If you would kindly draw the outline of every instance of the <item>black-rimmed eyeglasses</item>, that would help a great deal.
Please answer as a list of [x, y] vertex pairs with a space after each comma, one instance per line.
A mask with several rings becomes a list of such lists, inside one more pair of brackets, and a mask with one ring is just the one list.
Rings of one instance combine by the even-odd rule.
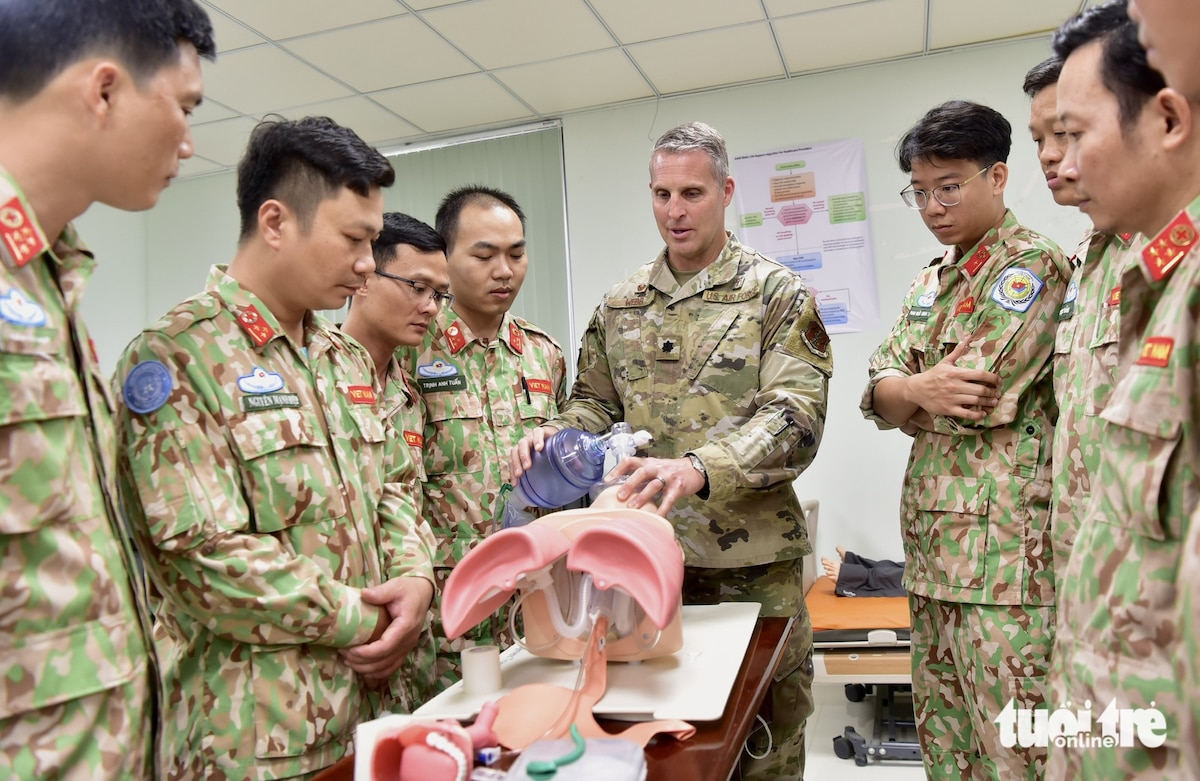
[[419, 281], [378, 270], [375, 270], [377, 275], [403, 283], [408, 286], [416, 297], [424, 302], [431, 301], [439, 307], [452, 305], [454, 298], [452, 294], [436, 290], [432, 287]]

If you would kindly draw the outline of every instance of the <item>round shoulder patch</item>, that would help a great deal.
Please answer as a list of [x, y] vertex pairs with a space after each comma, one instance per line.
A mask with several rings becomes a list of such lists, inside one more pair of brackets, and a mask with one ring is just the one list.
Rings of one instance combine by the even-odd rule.
[[170, 372], [164, 364], [156, 360], [148, 360], [137, 364], [127, 375], [122, 386], [125, 402], [129, 409], [140, 414], [150, 413], [162, 407], [168, 399], [173, 388]]

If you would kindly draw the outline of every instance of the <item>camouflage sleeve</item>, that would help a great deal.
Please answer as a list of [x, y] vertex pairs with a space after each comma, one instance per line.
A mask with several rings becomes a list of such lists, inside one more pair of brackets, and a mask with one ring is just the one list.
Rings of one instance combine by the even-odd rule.
[[279, 536], [262, 531], [264, 508], [250, 508], [244, 499], [237, 459], [210, 391], [213, 381], [203, 362], [159, 334], [144, 334], [129, 345], [116, 370], [115, 392], [121, 396], [120, 382], [137, 363], [156, 360], [165, 365], [174, 388], [167, 402], [153, 412], [135, 415], [124, 402], [118, 408], [119, 468], [122, 501], [151, 578], [172, 604], [206, 626], [213, 634], [238, 642], [257, 644], [314, 644], [341, 647], [360, 645], [371, 638], [381, 614], [378, 608], [363, 604], [360, 590], [337, 581], [311, 558], [288, 550]]
[[874, 410], [874, 388], [884, 378], [910, 376], [918, 371], [912, 356], [913, 336], [909, 319], [909, 302], [913, 300], [918, 288], [924, 286], [924, 278], [927, 272], [923, 270], [914, 280], [904, 298], [900, 312], [889, 334], [872, 355], [868, 365], [868, 382], [860, 399], [860, 411], [866, 419], [872, 421], [881, 430], [897, 429]]
[[559, 409], [558, 415], [546, 424], [560, 427], [571, 427], [593, 432], [607, 431], [615, 423], [624, 419], [624, 408], [612, 378], [612, 368], [609, 361], [604, 316], [603, 302], [594, 313], [582, 340], [575, 384], [568, 399]]
[[385, 575], [389, 579], [408, 576], [425, 578], [433, 583], [433, 554], [435, 543], [432, 531], [427, 522], [420, 514], [421, 500], [421, 486], [416, 480], [416, 470], [407, 444], [388, 420], [385, 427], [389, 462], [390, 466], [377, 513], [384, 556]]
[[560, 347], [556, 354], [553, 362], [551, 380], [553, 385], [555, 398], [555, 409], [562, 410], [566, 404], [568, 396], [566, 377], [566, 365], [565, 358]]
[[[1001, 398], [993, 411], [977, 423], [956, 418], [934, 417], [935, 429], [942, 433], [951, 433], [1003, 427], [1011, 424], [1018, 414], [1021, 397], [1049, 371], [1054, 349], [1057, 311], [1065, 294], [1070, 275], [1069, 265], [1057, 250], [1051, 252], [1033, 248], [1015, 254], [989, 291], [984, 310], [970, 336], [968, 350], [956, 364], [962, 368], [979, 369], [997, 374], [1000, 379]], [[1002, 288], [1013, 280], [1028, 282], [1023, 272], [1032, 273], [1042, 285], [1024, 312], [1003, 294]]]
[[832, 347], [814, 300], [796, 278], [787, 280], [766, 296], [759, 368], [759, 386], [754, 398], [755, 413], [748, 421], [692, 450], [705, 465], [709, 480], [709, 501], [719, 501], [747, 488], [762, 488], [794, 479], [813, 461], [822, 437], [827, 405], [828, 382], [833, 370]]

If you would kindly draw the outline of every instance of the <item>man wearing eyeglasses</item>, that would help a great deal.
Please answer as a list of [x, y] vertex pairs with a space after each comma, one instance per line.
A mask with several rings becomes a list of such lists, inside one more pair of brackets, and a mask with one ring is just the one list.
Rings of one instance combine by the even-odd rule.
[[[450, 191], [439, 206], [434, 223], [446, 243], [452, 306], [443, 306], [420, 347], [397, 354], [414, 376], [425, 406], [424, 447], [425, 476], [423, 510], [438, 540], [435, 574], [440, 590], [452, 567], [480, 540], [492, 532], [504, 508], [501, 487], [511, 482], [508, 452], [527, 433], [554, 416], [565, 400], [565, 361], [560, 346], [548, 333], [509, 312], [521, 289], [528, 267], [524, 212], [510, 194], [494, 188], [472, 185]], [[463, 647], [475, 644], [512, 643], [507, 628], [507, 610], [502, 610], [462, 637], [448, 642], [435, 615], [434, 631], [441, 644], [436, 673], [441, 688], [460, 678], [459, 655]]]
[[[371, 244], [376, 267], [351, 299], [351, 307], [341, 330], [367, 349], [383, 388], [382, 411], [408, 447], [415, 467], [409, 491], [420, 508], [424, 479], [424, 410], [414, 379], [394, 356], [398, 348], [420, 346], [440, 308], [448, 307], [455, 298], [447, 292], [449, 284], [444, 240], [432, 227], [406, 214], [392, 211], [383, 215], [383, 229]], [[409, 713], [436, 693], [434, 673], [436, 649], [431, 627], [432, 615], [426, 615], [425, 628], [399, 674], [388, 679], [394, 704]]]
[[900, 502], [906, 561], [904, 584], [911, 595], [914, 698], [925, 770], [930, 779], [973, 777], [1012, 779], [1039, 777], [1046, 752], [1005, 746], [995, 721], [1011, 698], [1018, 709], [1041, 704], [1054, 630], [1054, 584], [1049, 527], [1050, 447], [1056, 415], [1051, 373], [1055, 318], [1070, 276], [1068, 263], [1056, 245], [1019, 224], [1003, 202], [1012, 127], [998, 112], [978, 104], [954, 100], [931, 109], [899, 142], [899, 163], [911, 180], [901, 195], [948, 251], [916, 276], [891, 332], [872, 358], [861, 410], [882, 429], [899, 428], [914, 438]]

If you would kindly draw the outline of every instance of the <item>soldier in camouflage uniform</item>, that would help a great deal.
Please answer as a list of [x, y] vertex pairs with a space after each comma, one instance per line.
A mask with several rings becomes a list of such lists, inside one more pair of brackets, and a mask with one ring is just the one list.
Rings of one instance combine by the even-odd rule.
[[1055, 50], [1064, 60], [1058, 107], [1071, 141], [1063, 167], [1085, 199], [1083, 209], [1103, 232], [1136, 231], [1151, 237], [1120, 277], [1121, 321], [1114, 387], [1101, 413], [1103, 422], [1094, 439], [1100, 458], [1059, 596], [1059, 627], [1050, 692], [1053, 705], [1077, 708], [1088, 702], [1095, 717], [1111, 705], [1118, 709], [1157, 709], [1165, 719], [1165, 734], [1147, 743], [1135, 735], [1132, 744], [1103, 745], [1089, 739], [1102, 736], [1099, 724], [1081, 736], [1088, 740], [1051, 748], [1047, 777], [1057, 779], [1191, 779], [1181, 767], [1180, 747], [1197, 739], [1185, 726], [1187, 710], [1173, 666], [1186, 652], [1186, 624], [1179, 623], [1176, 578], [1200, 492], [1197, 394], [1200, 390], [1194, 322], [1198, 313], [1196, 227], [1200, 204], [1187, 205], [1200, 189], [1200, 136], [1195, 129], [1199, 107], [1169, 89], [1148, 65], [1122, 3], [1097, 7], [1066, 23], [1054, 37]]
[[[447, 292], [449, 285], [444, 240], [433, 228], [407, 214], [385, 212], [382, 232], [372, 243], [376, 268], [351, 301], [351, 308], [341, 329], [367, 349], [383, 387], [382, 407], [396, 432], [402, 436], [416, 467], [410, 490], [419, 508], [425, 479], [424, 462], [424, 408], [413, 378], [394, 356], [399, 347], [420, 345], [441, 306], [449, 306], [454, 297]], [[409, 713], [437, 692], [435, 666], [437, 647], [431, 624], [427, 624], [416, 649], [410, 654], [400, 675], [393, 678], [398, 709]]]
[[[1191, 779], [1200, 778], [1200, 511], [1193, 511], [1188, 523], [1189, 535], [1185, 542], [1177, 578], [1176, 630], [1182, 641], [1182, 651], [1176, 655], [1176, 668], [1184, 710], [1179, 736], [1184, 773], [1180, 776]], [[1140, 40], [1146, 44], [1148, 63], [1164, 74], [1168, 84], [1195, 102], [1200, 101], [1200, 61], [1195, 57], [1200, 50], [1195, 44], [1200, 34], [1200, 5], [1190, 2], [1165, 2], [1161, 0], [1129, 2], [1129, 15], [1138, 23]], [[1189, 286], [1181, 279], [1171, 283], [1173, 292], [1177, 295], [1188, 289], [1194, 297], [1195, 281]], [[1191, 322], [1195, 323], [1195, 305], [1189, 302], [1187, 312]], [[1195, 270], [1197, 263], [1193, 252], [1184, 263]], [[1194, 203], [1188, 207], [1192, 221], [1196, 221], [1197, 211]], [[1194, 347], [1198, 336], [1191, 332], [1186, 343]], [[1195, 424], [1196, 413], [1194, 409], [1190, 413]], [[1184, 316], [1180, 307], [1178, 316]]]
[[[1091, 495], [1091, 478], [1099, 464], [1098, 434], [1102, 424], [1100, 416], [1114, 385], [1120, 317], [1120, 278], [1127, 258], [1133, 257], [1132, 245], [1142, 243], [1131, 234], [1111, 235], [1089, 227], [1071, 258], [1072, 276], [1056, 316], [1057, 324], [1053, 378], [1055, 397], [1059, 408], [1051, 459], [1055, 467], [1052, 478], [1051, 529], [1056, 579], [1061, 580], [1081, 516]], [[1033, 67], [1025, 76], [1024, 91], [1031, 99], [1030, 128], [1044, 175], [1056, 204], [1075, 207], [1080, 203], [1072, 178], [1060, 170], [1068, 142], [1057, 113], [1057, 83], [1063, 62], [1056, 55]]]
[[529, 466], [529, 448], [539, 449], [549, 431], [568, 426], [601, 433], [622, 420], [653, 433], [649, 459], [631, 458], [618, 469], [630, 478], [617, 497], [635, 507], [663, 494], [655, 509], [672, 521], [685, 554], [684, 602], [760, 601], [764, 615], [796, 616], [795, 627], [770, 695], [770, 730], [775, 749], [761, 761], [745, 760], [742, 773], [748, 778], [802, 778], [804, 767], [804, 726], [812, 710], [812, 632], [802, 590], [802, 557], [812, 552], [793, 481], [812, 462], [823, 434], [828, 383], [833, 367], [831, 346], [814, 301], [799, 276], [743, 245], [724, 230], [724, 213], [735, 191], [723, 138], [704, 123], [690, 123], [668, 131], [655, 144], [650, 167], [653, 208], [666, 249], [607, 294], [593, 316], [582, 342], [577, 383], [563, 413], [522, 443], [514, 455], [514, 471]]
[[164, 775], [169, 778], [272, 779], [311, 773], [333, 764], [351, 749], [355, 725], [378, 712], [377, 688], [398, 670], [423, 625], [432, 591], [432, 538], [406, 489], [413, 472], [406, 450], [384, 415], [367, 352], [311, 310], [338, 308], [374, 269], [369, 243], [382, 227], [382, 188], [395, 176], [386, 159], [351, 132], [324, 118], [260, 123], [237, 170], [242, 232], [232, 264], [212, 268], [205, 291], [179, 304], [129, 345], [115, 373], [122, 499], [150, 576], [164, 700]]
[[[510, 482], [508, 451], [529, 431], [554, 416], [565, 399], [565, 363], [560, 346], [547, 332], [508, 312], [522, 286], [528, 266], [524, 214], [510, 194], [483, 186], [467, 186], [448, 193], [438, 208], [435, 223], [447, 246], [452, 306], [443, 307], [420, 348], [401, 350], [397, 357], [414, 376], [425, 407], [424, 436], [426, 478], [423, 509], [437, 539], [436, 574], [440, 594], [452, 567], [497, 526], [504, 507], [500, 489]], [[461, 678], [460, 653], [466, 645], [512, 644], [504, 608], [454, 641], [447, 640], [436, 610], [431, 619], [440, 644], [434, 694]]]
[[140, 576], [115, 503], [115, 447], [111, 399], [81, 312], [81, 298], [97, 264], [69, 222], [97, 201], [128, 210], [149, 209], [192, 148], [186, 114], [201, 101], [200, 57], [213, 58], [215, 51], [208, 15], [190, 0], [129, 2], [105, 6], [84, 0], [13, 0], [0, 4], [0, 594], [0, 659], [4, 671], [0, 694], [0, 778], [119, 779], [152, 777], [155, 738], [154, 659]]
[[1003, 203], [1012, 128], [998, 112], [977, 104], [955, 101], [933, 108], [900, 140], [899, 159], [912, 181], [901, 195], [949, 250], [917, 275], [891, 333], [872, 357], [860, 409], [882, 429], [899, 427], [914, 438], [901, 494], [902, 532], [906, 556], [905, 583], [911, 603], [913, 687], [924, 763], [929, 779], [1033, 779], [1041, 774], [1045, 751], [1004, 747], [994, 720], [1011, 699], [1017, 708], [1041, 705], [1054, 631], [1054, 583], [1049, 525], [1050, 449], [1056, 415], [1051, 377], [1055, 316], [1071, 275], [1066, 259], [1053, 243], [1019, 224]]

